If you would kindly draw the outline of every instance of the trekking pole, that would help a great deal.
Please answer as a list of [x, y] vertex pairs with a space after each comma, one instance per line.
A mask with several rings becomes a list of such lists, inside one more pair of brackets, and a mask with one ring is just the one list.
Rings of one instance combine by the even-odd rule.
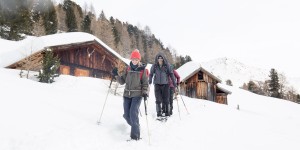
[[177, 96], [178, 94], [177, 95], [176, 93], [175, 98], [177, 102], [178, 110], [180, 120], [181, 120], [180, 109], [179, 108], [179, 104]]
[[139, 108], [139, 113], [142, 118], [142, 114]]
[[147, 127], [148, 132], [148, 136], [149, 146], [150, 144], [150, 134], [148, 125], [147, 112], [147, 108], [146, 101], [148, 99], [144, 97], [144, 102], [145, 112]]
[[102, 115], [105, 107], [108, 96], [109, 92], [110, 91], [113, 80], [113, 78], [112, 76], [109, 87], [105, 100], [101, 113], [101, 114], [97, 122], [98, 124], [98, 126], [101, 122]]
[[[184, 105], [187, 112], [187, 114], [189, 114], [188, 110], [183, 99], [181, 95], [180, 96], [182, 101]], [[179, 88], [177, 87], [178, 92], [179, 92]]]

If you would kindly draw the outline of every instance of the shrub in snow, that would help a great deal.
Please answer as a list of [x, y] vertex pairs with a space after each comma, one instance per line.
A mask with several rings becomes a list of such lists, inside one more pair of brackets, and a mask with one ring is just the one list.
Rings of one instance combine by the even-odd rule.
[[59, 73], [58, 75], [57, 71], [60, 65], [60, 62], [58, 56], [54, 57], [54, 55], [51, 49], [48, 49], [44, 51], [43, 61], [42, 66], [42, 68], [39, 72], [39, 74], [37, 78], [39, 78], [39, 82], [47, 83], [51, 83], [54, 82], [54, 78], [59, 76]]

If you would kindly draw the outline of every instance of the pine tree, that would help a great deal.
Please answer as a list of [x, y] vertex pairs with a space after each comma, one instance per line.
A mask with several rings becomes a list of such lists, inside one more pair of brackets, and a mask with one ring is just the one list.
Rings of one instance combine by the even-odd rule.
[[66, 13], [66, 20], [65, 20], [68, 30], [68, 32], [74, 32], [78, 31], [77, 23], [75, 13], [74, 14], [73, 2], [70, 0], [64, 0], [63, 8]]
[[26, 0], [27, 1], [21, 0], [17, 0], [18, 3], [20, 3], [19, 9], [16, 10], [18, 10], [17, 13], [18, 20], [17, 25], [21, 27], [18, 28], [20, 29], [19, 32], [21, 34], [32, 35], [33, 24], [33, 20], [32, 19], [31, 20], [32, 14], [30, 10], [29, 2]]
[[191, 61], [192, 61], [191, 57], [187, 55], [185, 57], [185, 63]]
[[[101, 13], [100, 15], [97, 19], [93, 19], [91, 23], [91, 29], [94, 35], [96, 36], [109, 46], [112, 48], [114, 45], [114, 39], [113, 34], [111, 29], [112, 29], [110, 22], [104, 17], [101, 17]], [[103, 15], [104, 16], [104, 12]]]
[[6, 27], [5, 20], [5, 13], [4, 15], [5, 12], [3, 7], [3, 3], [4, 2], [0, 1], [0, 37], [6, 39], [7, 39], [8, 36], [6, 32], [5, 31], [5, 25]]
[[59, 76], [59, 74], [57, 74], [57, 71], [60, 65], [60, 62], [58, 56], [54, 57], [54, 55], [51, 49], [47, 49], [44, 53], [42, 66], [42, 70], [39, 71], [39, 76], [38, 74], [39, 82], [48, 83], [50, 83], [54, 82], [54, 78]]
[[185, 65], [185, 58], [184, 57], [180, 55], [180, 62], [179, 67], [183, 65], [184, 63]]
[[102, 10], [99, 16], [99, 20], [103, 21], [106, 20], [106, 17], [103, 10]]
[[48, 0], [44, 1], [45, 5], [44, 4], [45, 7], [43, 15], [42, 14], [43, 20], [45, 22], [43, 22], [46, 34], [46, 35], [53, 34], [57, 33], [58, 27], [58, 21], [56, 11], [54, 7], [54, 5], [52, 1], [51, 0]]
[[134, 26], [130, 24], [127, 26], [127, 30], [131, 38], [132, 34], [133, 36], [135, 31], [134, 30]]
[[82, 23], [82, 31], [84, 32], [91, 33], [91, 20], [89, 15], [86, 15], [83, 20]]
[[278, 75], [276, 70], [272, 68], [270, 72], [270, 76], [269, 74], [270, 79], [269, 86], [269, 90], [272, 98], [273, 97], [280, 98], [279, 88], [280, 88]]
[[300, 103], [300, 95], [298, 93], [297, 96], [297, 103]]
[[151, 30], [149, 26], [145, 26], [144, 31], [144, 35], [142, 37], [144, 46], [145, 56], [144, 54], [145, 60], [145, 62], [149, 62], [149, 58], [150, 52], [152, 48], [153, 41], [152, 40], [152, 34]]
[[[175, 68], [178, 68], [186, 63], [190, 61], [192, 61], [191, 57], [187, 55], [184, 57], [180, 55], [178, 59], [179, 61], [175, 63]], [[168, 51], [170, 51], [169, 49]]]
[[256, 84], [252, 81], [250, 80], [248, 83], [248, 91], [255, 93], [256, 89]]
[[112, 26], [112, 30], [114, 37], [115, 47], [117, 47], [120, 41], [120, 34], [117, 29], [115, 23], [116, 22], [114, 18], [112, 17], [110, 17], [110, 22]]
[[144, 54], [141, 61], [144, 62], [148, 62], [147, 47], [147, 37], [144, 35], [142, 35], [142, 38], [143, 48], [144, 46], [143, 50], [143, 54]]
[[26, 1], [22, 0], [5, 0], [7, 1], [2, 1], [0, 2], [1, 8], [0, 13], [0, 31], [0, 36], [5, 39], [12, 40], [18, 40], [23, 39], [23, 34], [32, 35], [33, 24], [33, 20], [31, 18], [32, 15], [30, 10], [29, 9], [29, 4], [27, 0]]

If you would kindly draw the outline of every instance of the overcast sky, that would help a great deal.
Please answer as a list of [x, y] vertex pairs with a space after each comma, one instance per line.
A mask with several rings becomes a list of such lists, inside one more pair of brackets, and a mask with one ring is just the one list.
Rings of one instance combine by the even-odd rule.
[[90, 7], [92, 2], [98, 16], [102, 9], [108, 18], [112, 16], [124, 22], [128, 22], [134, 25], [140, 25], [142, 28], [148, 24], [153, 34], [163, 42], [165, 46], [170, 46], [176, 49], [180, 55], [190, 55], [193, 60], [201, 62], [221, 57], [233, 58], [249, 65], [253, 65], [263, 68], [276, 68], [279, 72], [283, 71], [289, 76], [296, 76], [300, 77], [300, 71], [296, 65], [299, 64], [298, 57], [295, 52], [300, 50], [300, 0], [183, 0], [85, 0], [73, 0], [83, 6], [85, 1]]

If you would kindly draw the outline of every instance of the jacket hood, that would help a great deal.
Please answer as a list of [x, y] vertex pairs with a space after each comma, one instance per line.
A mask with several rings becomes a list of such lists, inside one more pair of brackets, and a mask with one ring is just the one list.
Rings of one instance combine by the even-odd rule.
[[168, 61], [165, 56], [164, 53], [160, 52], [155, 56], [155, 64], [158, 64], [158, 58], [159, 56], [163, 57], [163, 64], [168, 64]]

